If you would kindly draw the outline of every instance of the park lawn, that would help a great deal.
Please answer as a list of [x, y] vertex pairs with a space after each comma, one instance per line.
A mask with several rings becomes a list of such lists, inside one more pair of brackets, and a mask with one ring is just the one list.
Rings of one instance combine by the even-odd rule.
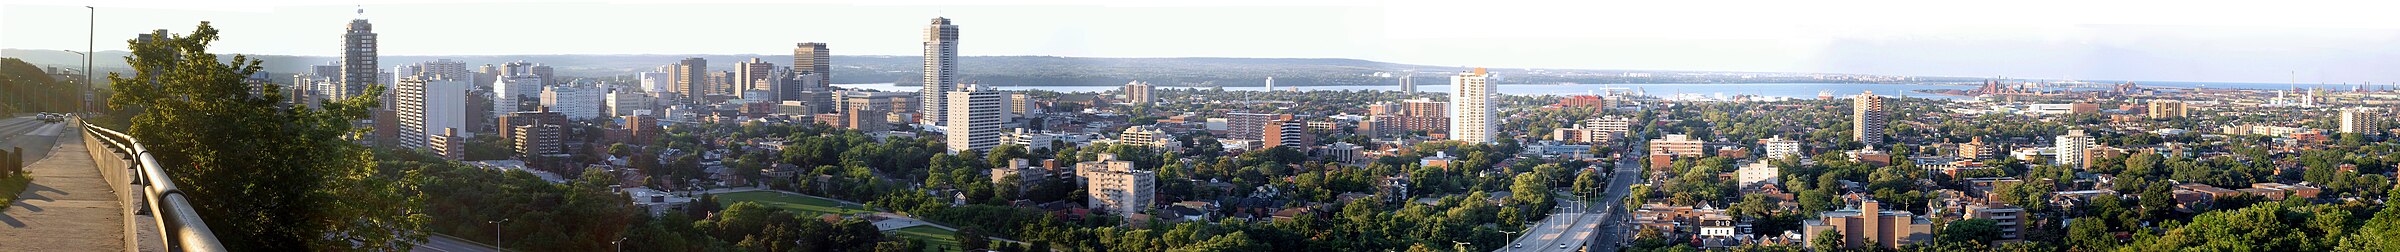
[[5, 210], [11, 206], [18, 195], [29, 186], [30, 178], [27, 174], [0, 174], [0, 210]]
[[812, 219], [824, 214], [830, 214], [845, 215], [857, 213], [870, 213], [875, 212], [863, 206], [804, 196], [786, 194], [772, 191], [749, 191], [747, 192], [740, 192], [716, 194], [719, 203], [726, 207], [738, 202], [755, 202], [771, 207], [781, 208], [799, 215], [803, 218], [808, 218]]
[[930, 226], [921, 225], [898, 229], [888, 232], [896, 238], [904, 238], [919, 239], [926, 243], [928, 251], [959, 251], [960, 244], [956, 237], [956, 232]]

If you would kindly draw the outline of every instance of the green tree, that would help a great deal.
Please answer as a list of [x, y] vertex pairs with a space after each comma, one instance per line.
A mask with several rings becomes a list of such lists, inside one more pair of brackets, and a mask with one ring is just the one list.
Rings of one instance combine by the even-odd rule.
[[2109, 231], [2104, 221], [2095, 218], [2085, 217], [2071, 220], [2068, 229], [2067, 239], [2070, 247], [2081, 249], [2087, 251], [2094, 251], [2107, 250], [2115, 247], [2118, 240]]
[[192, 33], [179, 36], [156, 32], [150, 42], [129, 42], [132, 53], [125, 61], [134, 68], [133, 77], [111, 72], [114, 92], [109, 106], [140, 111], [132, 120], [131, 133], [145, 145], [163, 167], [174, 167], [172, 177], [190, 196], [197, 210], [224, 244], [240, 251], [406, 250], [425, 233], [416, 231], [428, 220], [418, 209], [422, 200], [390, 175], [377, 175], [369, 149], [352, 141], [367, 134], [351, 124], [366, 117], [382, 89], [371, 88], [364, 94], [324, 102], [322, 107], [283, 106], [282, 86], [268, 83], [260, 94], [251, 95], [247, 78], [261, 71], [261, 61], [237, 54], [228, 62], [207, 51], [209, 44], [219, 39], [219, 31], [202, 21]]
[[1840, 249], [1845, 247], [1846, 241], [1844, 236], [1839, 232], [1822, 232], [1810, 242], [1811, 247], [1820, 251], [1827, 251]]
[[1993, 239], [2001, 236], [1996, 221], [1991, 219], [1968, 219], [1947, 223], [1937, 238], [1943, 242], [1962, 243], [1972, 242], [1979, 244], [1990, 244]]

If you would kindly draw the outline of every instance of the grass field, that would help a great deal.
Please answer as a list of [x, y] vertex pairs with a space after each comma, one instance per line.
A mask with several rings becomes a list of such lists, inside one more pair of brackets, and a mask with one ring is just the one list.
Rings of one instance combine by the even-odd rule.
[[4, 210], [12, 206], [16, 196], [29, 186], [30, 178], [24, 174], [0, 174], [0, 210]]
[[804, 196], [784, 194], [779, 192], [767, 191], [751, 191], [720, 194], [716, 194], [719, 203], [727, 206], [739, 202], [756, 202], [767, 206], [781, 208], [799, 214], [803, 218], [814, 218], [819, 215], [828, 214], [839, 214], [868, 213], [875, 212], [863, 206]]
[[959, 251], [960, 242], [956, 239], [956, 233], [953, 231], [937, 228], [930, 226], [915, 226], [894, 230], [888, 233], [898, 238], [909, 238], [922, 240], [928, 244], [927, 251]]

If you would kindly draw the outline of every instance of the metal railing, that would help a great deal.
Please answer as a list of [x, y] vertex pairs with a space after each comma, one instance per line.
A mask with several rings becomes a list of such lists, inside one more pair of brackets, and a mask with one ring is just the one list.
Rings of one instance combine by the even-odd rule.
[[[149, 213], [156, 217], [158, 232], [164, 236], [164, 244], [169, 251], [227, 251], [200, 216], [186, 197], [143, 145], [139, 141], [127, 134], [82, 122], [83, 127], [87, 148], [93, 148], [96, 163], [102, 171], [104, 178], [117, 185], [130, 185], [122, 188], [132, 190], [119, 190], [120, 201], [130, 210], [134, 207], [146, 207]], [[97, 158], [100, 150], [93, 146], [103, 146], [120, 158]], [[137, 199], [125, 195], [127, 191], [142, 192], [141, 202], [147, 202], [146, 206], [133, 206]], [[126, 219], [130, 224], [133, 214], [129, 211]], [[129, 243], [139, 237], [128, 234]], [[129, 224], [128, 233], [134, 227]], [[136, 246], [128, 245], [129, 250]]]

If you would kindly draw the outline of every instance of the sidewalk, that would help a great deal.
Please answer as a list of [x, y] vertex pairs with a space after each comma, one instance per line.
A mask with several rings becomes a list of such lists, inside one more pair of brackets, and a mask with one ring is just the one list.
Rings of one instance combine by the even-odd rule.
[[122, 206], [99, 172], [79, 133], [70, 131], [62, 133], [46, 156], [30, 163], [26, 169], [32, 179], [27, 188], [5, 212], [0, 212], [0, 251], [125, 251], [126, 241]]

